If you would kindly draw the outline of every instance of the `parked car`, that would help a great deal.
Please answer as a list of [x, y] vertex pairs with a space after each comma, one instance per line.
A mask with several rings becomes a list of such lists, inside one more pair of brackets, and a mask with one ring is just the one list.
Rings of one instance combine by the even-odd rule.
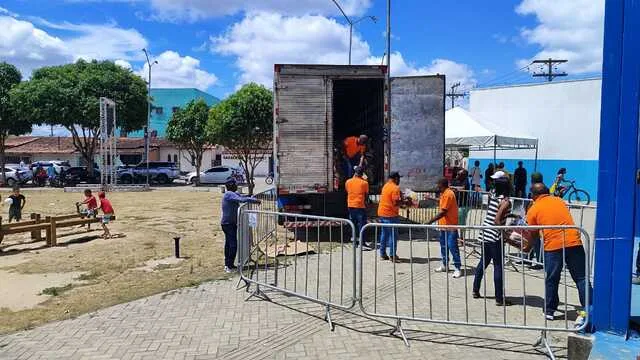
[[68, 171], [71, 166], [69, 162], [67, 161], [53, 160], [51, 161], [41, 161], [33, 162], [30, 166], [30, 167], [32, 171], [36, 169], [39, 166], [43, 167], [45, 170], [52, 165], [55, 169], [56, 173], [60, 173], [63, 168], [65, 172]]
[[95, 168], [92, 176], [90, 176], [87, 167], [70, 167], [66, 172], [66, 176], [70, 182], [76, 183], [74, 184], [81, 183], [96, 184], [100, 183], [101, 178], [101, 174], [99, 169]]
[[[162, 184], [169, 184], [180, 177], [180, 171], [175, 163], [167, 162], [149, 162], [149, 175], [150, 181]], [[133, 167], [119, 168], [117, 174], [120, 182], [126, 184], [137, 183], [141, 183], [145, 182], [147, 175], [147, 165], [145, 161]]]
[[31, 180], [34, 174], [28, 169], [22, 169], [6, 166], [5, 169], [6, 184], [11, 187], [17, 185], [23, 184]]
[[[224, 184], [227, 180], [231, 178], [235, 179], [238, 183], [244, 183], [244, 177], [239, 169], [231, 167], [225, 166], [216, 166], [204, 171], [200, 172], [200, 184]], [[196, 175], [195, 171], [187, 174], [185, 178], [188, 183], [193, 184], [195, 183]]]

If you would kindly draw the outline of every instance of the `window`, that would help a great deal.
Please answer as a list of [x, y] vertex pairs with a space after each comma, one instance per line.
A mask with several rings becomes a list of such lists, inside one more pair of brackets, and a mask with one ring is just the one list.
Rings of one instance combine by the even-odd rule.
[[179, 111], [180, 109], [180, 107], [172, 107], [172, 113], [175, 113]]
[[154, 107], [155, 113], [158, 115], [162, 115], [163, 113], [163, 108], [161, 107]]
[[167, 161], [170, 162], [171, 162], [171, 154], [168, 154], [167, 157]]
[[179, 155], [175, 154], [173, 156], [173, 162], [177, 164], [178, 162], [178, 156]]
[[225, 167], [219, 167], [211, 169], [213, 173], [214, 172], [225, 172], [229, 171], [229, 169]]

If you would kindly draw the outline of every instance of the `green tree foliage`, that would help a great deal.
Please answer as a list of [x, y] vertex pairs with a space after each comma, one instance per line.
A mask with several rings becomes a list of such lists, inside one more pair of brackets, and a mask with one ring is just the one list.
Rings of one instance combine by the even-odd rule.
[[18, 69], [14, 66], [5, 62], [1, 62], [0, 65], [0, 163], [2, 178], [2, 183], [6, 182], [5, 166], [6, 162], [5, 160], [6, 140], [9, 135], [21, 135], [30, 132], [32, 128], [30, 123], [20, 116], [15, 110], [12, 101], [11, 89], [15, 87], [20, 83], [22, 76]]
[[196, 186], [200, 181], [200, 172], [203, 155], [209, 143], [209, 138], [207, 132], [207, 128], [209, 108], [206, 102], [202, 99], [190, 101], [185, 108], [179, 110], [174, 113], [168, 124], [166, 132], [168, 140], [172, 142], [180, 149], [186, 150], [190, 157], [195, 160], [196, 174]]
[[237, 158], [239, 159], [249, 185], [249, 190], [252, 194], [255, 186], [254, 179], [254, 172], [256, 168], [264, 159], [270, 148], [273, 130], [272, 126], [273, 118], [273, 96], [271, 91], [260, 85], [251, 83], [246, 85], [225, 100], [212, 107], [209, 114], [209, 133], [211, 137], [211, 142], [223, 146]]
[[95, 61], [88, 62], [81, 60], [72, 64], [40, 68], [33, 73], [31, 79], [15, 87], [12, 93], [15, 98], [16, 109], [34, 124], [61, 125], [71, 133], [74, 146], [88, 165], [88, 169], [92, 172], [94, 157], [98, 146], [100, 133], [99, 101], [100, 97], [106, 97], [116, 102], [117, 127], [126, 132], [140, 129], [146, 124], [147, 110], [147, 91], [145, 81], [130, 71], [108, 61]]

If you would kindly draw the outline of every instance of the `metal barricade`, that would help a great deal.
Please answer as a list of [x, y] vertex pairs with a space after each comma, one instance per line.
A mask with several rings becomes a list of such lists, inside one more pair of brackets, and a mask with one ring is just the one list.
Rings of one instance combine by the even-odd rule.
[[356, 303], [356, 271], [355, 228], [352, 222], [345, 219], [261, 210], [254, 210], [244, 205], [239, 211], [238, 263], [241, 279], [247, 286], [247, 291], [251, 284], [255, 285], [249, 298], [256, 296], [269, 301], [268, 295], [262, 289], [270, 289], [311, 301], [323, 305], [325, 309], [325, 318], [332, 329], [330, 308], [346, 310], [353, 308]]
[[[413, 321], [541, 331], [541, 336], [536, 346], [543, 345], [553, 359], [553, 354], [547, 338], [547, 331], [575, 332], [584, 330], [589, 321], [590, 279], [583, 274], [590, 274], [590, 238], [587, 232], [577, 226], [480, 226], [470, 225], [452, 226], [370, 223], [363, 227], [360, 236], [365, 237], [372, 231], [375, 235], [375, 245], [379, 244], [381, 232], [386, 230], [387, 236], [396, 236], [398, 240], [397, 254], [401, 259], [397, 261], [385, 261], [381, 256], [386, 250], [380, 250], [382, 254], [359, 251], [359, 308], [366, 315], [397, 320], [392, 333], [399, 334], [408, 346], [408, 342], [402, 327], [402, 321]], [[549, 262], [540, 270], [530, 270], [521, 263], [517, 272], [505, 266], [508, 259], [505, 251], [505, 239], [501, 234], [506, 231], [533, 231], [552, 236], [551, 231], [562, 235], [562, 250], [543, 253], [543, 258]], [[466, 242], [459, 244], [454, 240], [444, 241], [444, 247], [440, 245], [441, 229], [446, 234], [466, 233], [472, 231], [485, 235], [492, 231], [498, 234], [499, 243], [491, 243], [481, 239], [480, 258], [493, 260], [490, 272], [477, 261], [460, 256], [461, 278], [455, 278], [436, 269], [444, 265], [442, 249], [448, 258], [455, 247], [462, 254], [465, 250]], [[487, 274], [492, 274], [495, 282], [502, 278], [502, 299], [512, 302], [512, 306], [495, 306], [487, 303], [497, 301], [489, 294], [500, 294], [489, 289]], [[572, 231], [580, 233], [583, 245], [582, 252], [576, 247], [564, 247]], [[585, 321], [575, 328], [573, 322], [578, 312], [570, 309], [579, 304], [583, 307], [579, 312]], [[555, 310], [564, 313], [560, 318], [548, 319], [544, 314], [548, 314]], [[556, 280], [560, 296], [553, 296], [551, 287]], [[578, 286], [571, 281], [568, 274], [579, 279]], [[577, 286], [584, 289], [582, 299], [578, 295]], [[502, 266], [495, 266], [493, 258], [500, 261]], [[475, 272], [485, 280], [475, 279]], [[556, 309], [547, 309], [547, 304], [551, 304]]]

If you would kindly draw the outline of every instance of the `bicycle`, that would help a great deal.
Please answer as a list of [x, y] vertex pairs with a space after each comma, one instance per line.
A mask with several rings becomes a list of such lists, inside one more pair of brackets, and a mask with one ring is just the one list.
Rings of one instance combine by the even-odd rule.
[[569, 203], [583, 203], [586, 205], [590, 205], [590, 196], [588, 192], [584, 190], [575, 187], [575, 181], [565, 181], [569, 183], [569, 186], [558, 186], [556, 190], [554, 191], [554, 195], [564, 199], [566, 196]]
[[269, 173], [269, 175], [265, 178], [265, 182], [268, 186], [269, 185], [273, 184], [274, 178], [274, 177], [273, 173]]

